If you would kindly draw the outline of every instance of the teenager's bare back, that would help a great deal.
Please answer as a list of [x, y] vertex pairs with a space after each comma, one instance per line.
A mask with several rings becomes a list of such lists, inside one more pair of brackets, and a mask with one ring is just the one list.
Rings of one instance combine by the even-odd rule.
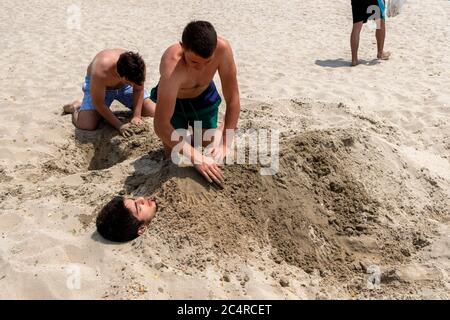
[[121, 81], [119, 76], [116, 71], [116, 66], [120, 56], [123, 53], [127, 51], [125, 49], [106, 49], [101, 51], [97, 54], [89, 65], [87, 69], [87, 76], [94, 77], [102, 82], [106, 89], [118, 89], [124, 86], [126, 84]]

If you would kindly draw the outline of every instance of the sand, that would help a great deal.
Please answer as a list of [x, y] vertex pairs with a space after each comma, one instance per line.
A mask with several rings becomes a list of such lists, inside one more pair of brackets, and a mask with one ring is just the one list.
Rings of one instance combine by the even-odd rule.
[[[351, 27], [350, 1], [244, 1], [214, 2], [134, 1], [127, 7], [111, 1], [77, 2], [81, 10], [80, 30], [71, 29], [72, 1], [27, 1], [27, 6], [5, 1], [0, 23], [2, 37], [0, 91], [0, 208], [0, 298], [27, 299], [215, 299], [219, 298], [266, 299], [450, 299], [450, 118], [449, 69], [450, 2], [409, 0], [399, 16], [388, 21], [387, 49], [394, 53], [390, 62], [377, 62], [373, 32], [366, 27], [362, 34], [360, 58], [365, 60], [362, 65], [350, 69], [349, 34]], [[75, 130], [68, 116], [61, 116], [61, 105], [81, 97], [81, 86], [88, 61], [102, 48], [122, 47], [141, 51], [148, 65], [147, 89], [156, 84], [160, 55], [167, 46], [179, 40], [184, 24], [192, 19], [209, 19], [232, 45], [238, 67], [242, 104], [240, 130], [268, 128], [280, 130], [280, 171], [274, 176], [260, 176], [259, 165], [236, 165], [224, 167], [227, 180], [223, 190], [205, 183], [192, 168], [179, 168], [164, 160], [160, 142], [155, 135], [151, 119], [130, 139], [124, 139], [103, 123], [95, 133]], [[103, 240], [95, 231], [95, 217], [101, 206], [114, 195], [155, 196], [161, 210], [147, 233], [133, 242], [118, 245]], [[123, 118], [131, 115], [116, 103], [112, 108]], [[129, 26], [130, 17], [139, 22]]]

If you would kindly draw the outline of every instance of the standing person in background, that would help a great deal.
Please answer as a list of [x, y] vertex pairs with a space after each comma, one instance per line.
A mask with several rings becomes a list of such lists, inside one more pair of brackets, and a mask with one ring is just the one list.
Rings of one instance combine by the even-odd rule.
[[351, 0], [353, 19], [353, 29], [351, 35], [352, 67], [359, 64], [358, 54], [360, 35], [363, 25], [369, 20], [376, 20], [377, 26], [376, 34], [377, 46], [377, 58], [381, 60], [388, 60], [390, 57], [390, 53], [384, 51], [384, 46], [386, 34], [384, 0]]

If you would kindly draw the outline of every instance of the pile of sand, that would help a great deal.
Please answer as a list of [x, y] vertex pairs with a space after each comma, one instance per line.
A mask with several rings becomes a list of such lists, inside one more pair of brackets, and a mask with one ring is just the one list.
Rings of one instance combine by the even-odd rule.
[[[7, 4], [7, 16], [0, 20], [2, 36], [0, 106], [3, 112], [0, 122], [0, 281], [2, 298], [179, 298], [290, 298], [449, 298], [450, 286], [450, 116], [448, 30], [438, 27], [448, 25], [450, 2], [409, 0], [403, 13], [387, 22], [386, 49], [393, 52], [391, 61], [377, 61], [374, 32], [365, 26], [361, 35], [360, 66], [350, 69], [349, 35], [352, 23], [350, 1], [301, 0], [297, 1], [209, 1], [207, 11], [203, 2], [173, 1], [137, 1], [135, 6], [124, 7], [120, 2], [107, 1], [110, 14], [104, 12], [105, 1], [72, 3], [50, 0]], [[82, 97], [81, 87], [88, 62], [103, 48], [121, 47], [141, 52], [147, 64], [147, 90], [158, 84], [160, 56], [165, 48], [178, 41], [185, 23], [193, 19], [210, 20], [221, 35], [231, 42], [237, 66], [242, 109], [239, 125], [242, 130], [264, 128], [282, 131], [280, 172], [274, 177], [260, 177], [257, 166], [226, 166], [227, 180], [223, 190], [205, 184], [194, 170], [176, 168], [163, 160], [161, 145], [149, 120], [147, 130], [125, 140], [105, 124], [93, 134], [74, 130], [70, 117], [60, 117], [60, 105]], [[162, 209], [148, 232], [136, 241], [120, 245], [104, 241], [95, 231], [95, 218], [100, 207], [116, 195], [156, 195]], [[77, 267], [80, 272], [80, 288], [72, 288], [66, 283]], [[129, 30], [131, 17], [140, 22], [124, 36], [117, 36], [117, 30]], [[79, 28], [73, 26], [73, 12], [82, 14]], [[214, 78], [220, 92], [220, 76]], [[157, 24], [147, 18], [150, 11]]]
[[[223, 189], [208, 183], [191, 167], [181, 168], [164, 159], [161, 145], [149, 121], [128, 140], [103, 123], [97, 132], [84, 132], [77, 130], [63, 142], [53, 156], [39, 164], [24, 166], [17, 165], [13, 172], [4, 167], [0, 169], [2, 207], [6, 210], [14, 210], [8, 215], [11, 226], [22, 226], [10, 232], [29, 232], [40, 226], [24, 229], [16, 212], [43, 211], [46, 233], [60, 228], [64, 256], [72, 257], [73, 247], [63, 230], [72, 230], [74, 239], [81, 237], [83, 246], [70, 261], [77, 263], [82, 259], [90, 260], [97, 273], [106, 275], [103, 297], [145, 297], [145, 291], [136, 288], [150, 287], [149, 273], [168, 274], [159, 288], [174, 282], [189, 283], [191, 277], [204, 280], [210, 297], [238, 296], [267, 297], [405, 297], [420, 296], [425, 288], [432, 287], [434, 295], [441, 297], [448, 283], [443, 265], [447, 244], [437, 241], [436, 247], [431, 247], [433, 240], [447, 223], [450, 194], [448, 177], [418, 164], [419, 159], [404, 153], [398, 143], [402, 138], [396, 129], [377, 120], [354, 112], [342, 104], [334, 105], [294, 100], [275, 103], [250, 102], [243, 108], [241, 128], [277, 128], [281, 130], [279, 172], [272, 176], [261, 176], [259, 165], [228, 165], [223, 168], [226, 181]], [[159, 209], [157, 217], [146, 234], [129, 244], [114, 246], [112, 251], [95, 231], [95, 218], [100, 208], [116, 194], [128, 196], [154, 196], [157, 200]], [[371, 273], [378, 271], [381, 287], [377, 291], [370, 287]], [[11, 242], [9, 252], [20, 252], [26, 248]], [[169, 297], [186, 296], [186, 292], [172, 288]], [[215, 283], [228, 284], [229, 289], [210, 289]], [[281, 105], [287, 112], [269, 118]], [[107, 268], [124, 263], [120, 270], [112, 271]], [[428, 261], [424, 260], [429, 251], [436, 255]], [[202, 296], [199, 288], [194, 296]], [[20, 255], [9, 260], [22, 259]]]
[[[152, 227], [152, 231], [142, 238], [143, 245], [154, 246], [157, 251], [168, 252], [161, 255], [166, 264], [181, 272], [192, 274], [204, 271], [209, 263], [215, 264], [220, 268], [221, 262], [236, 256], [244, 260], [260, 257], [262, 266], [265, 259], [270, 259], [276, 264], [287, 263], [311, 274], [317, 273], [331, 282], [346, 282], [361, 277], [370, 265], [397, 265], [409, 263], [412, 256], [429, 244], [427, 232], [429, 223], [424, 219], [412, 222], [411, 217], [421, 211], [423, 203], [409, 186], [405, 176], [408, 171], [405, 164], [404, 173], [392, 165], [400, 160], [393, 148], [387, 152], [380, 151], [385, 145], [361, 130], [345, 129], [306, 132], [282, 139], [280, 172], [274, 176], [260, 176], [259, 166], [243, 165], [225, 166], [224, 171], [228, 179], [223, 190], [204, 182], [193, 168], [179, 168], [166, 161], [157, 174], [129, 177], [125, 184], [128, 193], [135, 195], [154, 195], [159, 203], [159, 217]], [[430, 199], [429, 209], [436, 219], [445, 219], [445, 212], [442, 203]], [[395, 169], [398, 174], [390, 177], [387, 173]], [[269, 255], [264, 256], [269, 247]], [[382, 185], [386, 190], [379, 190]]]

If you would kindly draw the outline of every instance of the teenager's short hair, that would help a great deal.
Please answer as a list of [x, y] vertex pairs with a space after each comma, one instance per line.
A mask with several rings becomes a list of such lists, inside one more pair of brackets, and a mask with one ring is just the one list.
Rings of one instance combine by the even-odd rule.
[[141, 221], [136, 218], [128, 208], [126, 208], [124, 202], [125, 198], [120, 196], [116, 196], [108, 203], [103, 207], [98, 216], [96, 222], [97, 230], [101, 236], [108, 240], [116, 242], [125, 242], [130, 241], [138, 237], [138, 230], [142, 223]]
[[137, 53], [129, 51], [121, 54], [117, 63], [117, 71], [121, 77], [124, 77], [130, 81], [138, 85], [142, 85], [145, 81], [146, 73], [146, 66], [144, 61], [142, 57]]
[[217, 35], [215, 30], [213, 26], [210, 22], [204, 21], [191, 21], [185, 28], [182, 35], [182, 41], [183, 47], [187, 50], [191, 51], [197, 55], [203, 58], [209, 58], [214, 52], [216, 48], [217, 44]]

